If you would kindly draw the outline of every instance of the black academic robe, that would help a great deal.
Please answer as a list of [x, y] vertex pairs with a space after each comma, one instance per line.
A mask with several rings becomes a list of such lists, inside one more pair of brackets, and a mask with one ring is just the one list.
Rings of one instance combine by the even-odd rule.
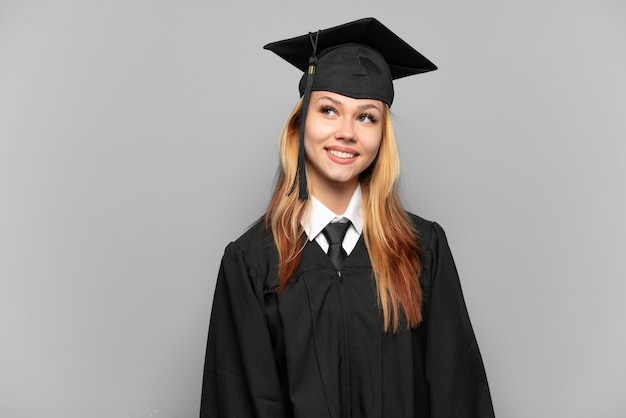
[[439, 225], [411, 215], [423, 249], [420, 283], [423, 290], [423, 322], [415, 329], [402, 329], [396, 333], [384, 332], [369, 258], [362, 236], [339, 273], [315, 241], [306, 243], [300, 263], [284, 294], [277, 294], [277, 251], [270, 233], [264, 234], [260, 222], [226, 248], [217, 281], [209, 330], [202, 394], [201, 414], [202, 418], [283, 418], [371, 418], [408, 417], [429, 418], [494, 417], [492, 405], [483, 364], [467, 312], [454, 262], [443, 230]]

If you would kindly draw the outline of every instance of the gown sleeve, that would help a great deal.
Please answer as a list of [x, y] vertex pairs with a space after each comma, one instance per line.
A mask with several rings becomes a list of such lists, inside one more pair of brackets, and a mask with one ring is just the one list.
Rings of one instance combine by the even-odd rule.
[[431, 264], [431, 285], [428, 312], [425, 371], [430, 394], [431, 418], [484, 418], [495, 417], [483, 363], [465, 304], [458, 275], [444, 231], [438, 224], [434, 223], [429, 249], [432, 253]]
[[253, 268], [246, 264], [243, 252], [239, 249], [236, 243], [232, 243], [226, 248], [218, 275], [210, 321], [204, 371], [200, 413], [201, 418], [262, 417], [285, 417], [285, 407], [263, 305], [263, 289], [256, 276]]

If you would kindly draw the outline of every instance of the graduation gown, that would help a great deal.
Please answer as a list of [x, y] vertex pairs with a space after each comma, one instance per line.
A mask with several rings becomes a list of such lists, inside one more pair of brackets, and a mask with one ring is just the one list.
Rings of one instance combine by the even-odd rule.
[[423, 321], [417, 328], [409, 330], [402, 327], [396, 334], [384, 331], [369, 257], [362, 236], [339, 272], [315, 241], [307, 241], [299, 265], [284, 294], [279, 295], [277, 288], [277, 251], [270, 233], [264, 234], [262, 224], [258, 223], [225, 249], [217, 281], [209, 329], [201, 403], [201, 418], [284, 418], [385, 418], [394, 417], [438, 418], [493, 417], [494, 413], [482, 360], [467, 312], [454, 262], [443, 230], [439, 225], [411, 215], [423, 250], [420, 282], [423, 292]]

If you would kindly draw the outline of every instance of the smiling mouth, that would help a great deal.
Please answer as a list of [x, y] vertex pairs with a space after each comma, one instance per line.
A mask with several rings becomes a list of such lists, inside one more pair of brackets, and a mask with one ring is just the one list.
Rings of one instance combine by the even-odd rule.
[[345, 159], [350, 159], [355, 157], [355, 154], [330, 149], [326, 150], [332, 155], [338, 158]]

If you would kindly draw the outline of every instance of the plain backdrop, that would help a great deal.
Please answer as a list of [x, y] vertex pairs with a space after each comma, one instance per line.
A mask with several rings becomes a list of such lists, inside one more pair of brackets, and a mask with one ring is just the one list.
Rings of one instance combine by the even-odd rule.
[[298, 71], [261, 47], [266, 43], [373, 15], [441, 67], [438, 71], [397, 81], [392, 110], [402, 158], [402, 193], [407, 209], [444, 225], [455, 257], [472, 320], [485, 362], [497, 415], [502, 418], [622, 418], [626, 416], [626, 319], [624, 258], [626, 253], [626, 4], [621, 0], [328, 1], [238, 0], [223, 2], [184, 0], [0, 0], [0, 418], [197, 417], [207, 331], [216, 276], [224, 246], [239, 236], [265, 210], [276, 172], [277, 139], [282, 123], [297, 100]]

